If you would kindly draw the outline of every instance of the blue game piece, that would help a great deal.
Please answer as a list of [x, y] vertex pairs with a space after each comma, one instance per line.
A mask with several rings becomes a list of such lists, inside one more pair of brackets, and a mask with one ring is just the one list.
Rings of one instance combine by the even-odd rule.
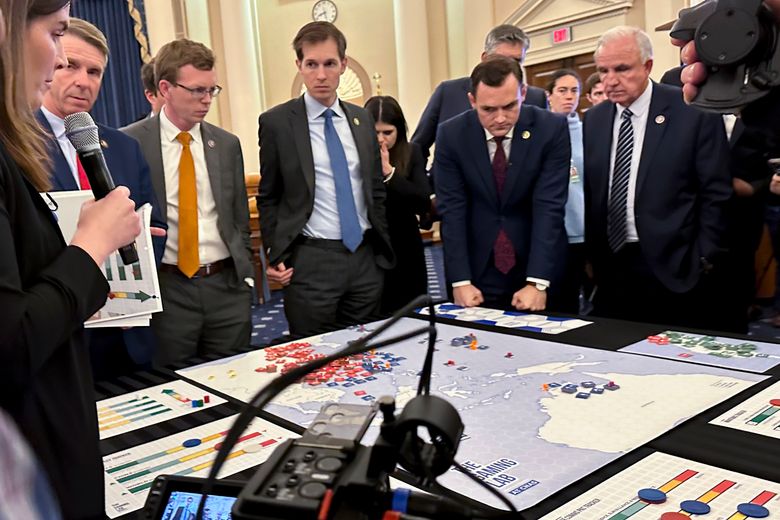
[[464, 365], [463, 365], [456, 367], [456, 370], [463, 371], [468, 370], [468, 367]]
[[354, 383], [348, 382], [347, 383], [343, 383], [342, 386], [346, 387], [350, 387], [354, 386]]
[[566, 385], [561, 388], [562, 392], [570, 394], [578, 392], [577, 391], [577, 386], [573, 385]]
[[198, 446], [202, 443], [200, 439], [187, 439], [189, 440], [185, 440], [182, 444], [182, 446], [186, 448], [190, 448]]
[[450, 343], [451, 346], [462, 346], [463, 344], [463, 338], [459, 337], [455, 337], [457, 338], [453, 338]]
[[638, 497], [645, 502], [652, 504], [660, 504], [665, 502], [667, 498], [666, 493], [657, 489], [651, 488], [648, 488], [639, 490]]
[[331, 387], [338, 386], [338, 383], [334, 382], [330, 382], [325, 386]]
[[561, 386], [561, 385], [562, 384], [553, 382], [554, 383], [549, 383], [549, 387], [552, 388], [557, 388]]
[[688, 500], [681, 502], [680, 507], [683, 511], [691, 514], [700, 515], [708, 514], [711, 510], [710, 506], [703, 502], [696, 500]]
[[367, 381], [373, 381], [377, 379], [375, 376], [369, 376], [364, 379]]
[[590, 397], [590, 393], [584, 392], [578, 392], [575, 397], [581, 399], [587, 399]]
[[596, 387], [591, 389], [591, 393], [599, 395], [604, 393], [604, 389], [602, 388]]
[[478, 345], [478, 350], [486, 350], [490, 348], [489, 346], [485, 345]]
[[769, 516], [769, 510], [761, 505], [749, 503], [742, 503], [737, 506], [738, 512], [750, 518], [765, 518]]
[[584, 381], [586, 382], [582, 382], [581, 385], [584, 388], [593, 388], [596, 386], [594, 382], [590, 381]]

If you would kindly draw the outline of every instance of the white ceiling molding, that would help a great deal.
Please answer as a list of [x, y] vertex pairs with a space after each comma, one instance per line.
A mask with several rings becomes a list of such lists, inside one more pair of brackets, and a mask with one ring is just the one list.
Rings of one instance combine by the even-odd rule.
[[551, 19], [543, 16], [544, 22], [534, 22], [530, 21], [553, 4], [557, 2], [571, 4], [571, 0], [527, 0], [524, 4], [508, 17], [504, 23], [515, 25], [521, 28], [527, 33], [545, 31], [558, 26], [575, 24], [587, 20], [601, 19], [605, 16], [613, 16], [623, 14], [629, 10], [634, 4], [634, 0], [583, 0], [589, 3], [597, 5], [596, 7], [579, 11], [566, 16]]

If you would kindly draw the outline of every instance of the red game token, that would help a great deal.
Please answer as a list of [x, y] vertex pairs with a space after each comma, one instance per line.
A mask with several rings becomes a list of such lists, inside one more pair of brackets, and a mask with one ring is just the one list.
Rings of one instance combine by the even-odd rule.
[[773, 399], [768, 403], [773, 406], [780, 407], [780, 399]]
[[668, 512], [662, 514], [658, 520], [690, 520], [690, 516], [677, 512]]

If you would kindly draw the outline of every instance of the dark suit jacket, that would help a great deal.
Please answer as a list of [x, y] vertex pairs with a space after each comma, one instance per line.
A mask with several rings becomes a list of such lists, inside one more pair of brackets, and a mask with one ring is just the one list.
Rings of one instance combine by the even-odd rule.
[[564, 225], [564, 209], [567, 198], [570, 160], [570, 139], [566, 118], [536, 107], [523, 105], [513, 132], [506, 182], [499, 198], [492, 170], [485, 133], [473, 109], [440, 125], [436, 144], [435, 167], [438, 209], [442, 216], [442, 236], [444, 244], [446, 270], [450, 282], [469, 280], [478, 287], [480, 278], [488, 265], [495, 241], [502, 226], [514, 246], [518, 267], [528, 276], [554, 281], [565, 254], [566, 235]]
[[[240, 143], [236, 136], [204, 121], [200, 126], [204, 147], [204, 152], [210, 182], [216, 205], [218, 216], [218, 228], [221, 238], [227, 246], [234, 263], [237, 276], [236, 284], [243, 283], [244, 278], [254, 278], [254, 271], [252, 266], [248, 207], [245, 183], [243, 158]], [[162, 156], [160, 118], [155, 117], [142, 120], [123, 128], [123, 132], [137, 140], [140, 144], [141, 150], [150, 167], [152, 183], [157, 200], [167, 201], [164, 169]], [[167, 224], [167, 213], [163, 212], [163, 219]]]
[[42, 198], [0, 146], [0, 291], [0, 406], [11, 414], [28, 440], [43, 466], [56, 493], [65, 518], [102, 518], [104, 509], [102, 461], [98, 445], [98, 434], [93, 385], [89, 363], [89, 354], [83, 339], [83, 322], [105, 303], [109, 287], [95, 262], [80, 248], [66, 246], [51, 212]]
[[[302, 96], [270, 109], [259, 116], [259, 134], [261, 177], [258, 200], [263, 240], [271, 266], [286, 261], [291, 252], [290, 247], [299, 235], [313, 212], [315, 175], [305, 102]], [[369, 234], [373, 244], [378, 266], [385, 268], [393, 267], [394, 259], [388, 235], [385, 208], [386, 193], [382, 175], [379, 148], [374, 129], [374, 122], [369, 113], [361, 107], [341, 101], [341, 106], [346, 113], [359, 155], [368, 217], [373, 231]]]
[[[726, 247], [724, 240], [727, 222], [725, 211], [732, 193], [731, 178], [728, 168], [728, 146], [721, 117], [717, 114], [705, 113], [684, 103], [679, 88], [654, 83], [636, 186], [635, 217], [641, 250], [654, 275], [670, 290], [681, 293], [691, 290], [698, 282], [702, 269], [702, 258], [714, 263], [720, 258]], [[583, 131], [586, 175], [586, 237], [597, 283], [600, 269], [609, 250], [607, 239], [607, 209], [610, 168], [610, 154], [616, 106], [608, 100], [588, 110], [585, 115]]]
[[[149, 167], [136, 141], [117, 130], [98, 124], [99, 137], [104, 144], [103, 151], [107, 165], [115, 184], [127, 187], [130, 191], [130, 196], [138, 208], [147, 203], [152, 206], [151, 225], [159, 228], [168, 229], [164, 218], [165, 208], [159, 204], [152, 187]], [[122, 337], [129, 354], [135, 362], [143, 364], [150, 361], [155, 347], [154, 337], [149, 327], [134, 327], [122, 331]], [[47, 144], [49, 155], [53, 165], [52, 191], [70, 191], [79, 189], [57, 140], [52, 135]], [[164, 250], [165, 237], [152, 237], [156, 263], [160, 263]], [[38, 121], [49, 134], [53, 134], [52, 129], [41, 110], [35, 112]], [[96, 337], [109, 333], [97, 329], [88, 331], [91, 340], [104, 341]], [[120, 341], [112, 336], [110, 341]]]
[[[471, 88], [471, 77], [464, 77], [442, 82], [437, 86], [421, 116], [411, 140], [421, 148], [425, 160], [427, 161], [430, 154], [430, 148], [436, 140], [438, 126], [449, 119], [471, 109], [467, 95]], [[536, 106], [547, 109], [547, 98], [544, 89], [528, 85], [526, 96], [522, 104]]]

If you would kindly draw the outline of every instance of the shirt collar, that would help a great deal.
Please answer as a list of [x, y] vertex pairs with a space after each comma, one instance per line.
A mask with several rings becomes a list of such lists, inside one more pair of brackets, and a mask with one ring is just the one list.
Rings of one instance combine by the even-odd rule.
[[40, 106], [41, 110], [51, 127], [54, 135], [58, 140], [62, 138], [65, 135], [66, 131], [64, 120], [58, 116], [54, 114], [43, 106]]
[[308, 91], [304, 93], [304, 99], [308, 120], [315, 120], [321, 116], [329, 108], [333, 110], [336, 116], [344, 118], [346, 115], [337, 98], [332, 105], [328, 107], [322, 104], [311, 96]]
[[[508, 133], [504, 136], [507, 140], [511, 141], [513, 136], [514, 126], [507, 132]], [[488, 130], [483, 128], [486, 138], [487, 141], [490, 141], [494, 139], [494, 137]]]
[[[173, 142], [178, 140], [178, 136], [181, 131], [176, 125], [172, 123], [165, 112], [165, 107], [163, 107], [159, 114], [161, 133], [163, 139], [167, 142]], [[196, 144], [199, 143], [201, 137], [200, 128], [200, 123], [196, 123], [189, 131], [192, 138], [192, 143]]]
[[[645, 116], [649, 111], [649, 106], [651, 101], [653, 84], [652, 80], [648, 80], [648, 85], [642, 94], [628, 107], [634, 116], [639, 117]], [[623, 106], [618, 104], [617, 107], [617, 114], [618, 120], [622, 115], [622, 114], [625, 109]]]

